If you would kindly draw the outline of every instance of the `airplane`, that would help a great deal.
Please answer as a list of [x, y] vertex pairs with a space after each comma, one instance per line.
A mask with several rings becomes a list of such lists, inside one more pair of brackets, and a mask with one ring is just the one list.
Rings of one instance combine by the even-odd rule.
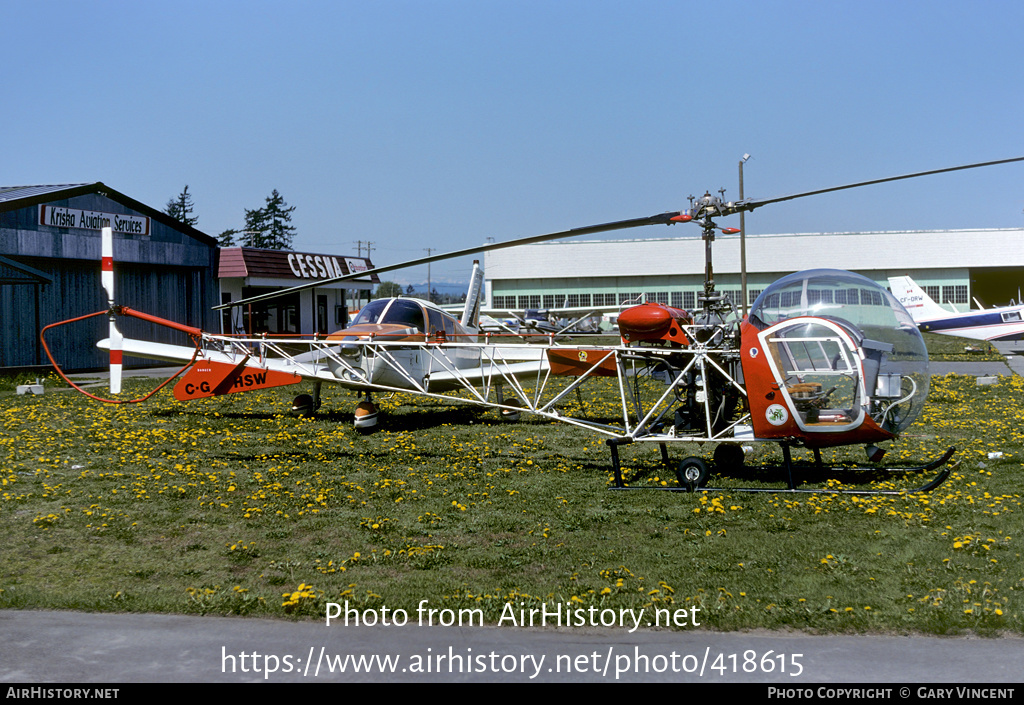
[[[895, 439], [921, 415], [929, 386], [927, 349], [910, 314], [889, 291], [859, 274], [826, 268], [787, 274], [763, 290], [746, 316], [741, 317], [728, 296], [715, 290], [711, 248], [717, 231], [735, 233], [737, 229], [718, 227], [714, 219], [797, 198], [926, 175], [1020, 161], [1021, 157], [878, 179], [770, 199], [726, 202], [707, 193], [688, 209], [483, 245], [370, 270], [377, 274], [500, 248], [648, 225], [698, 224], [705, 242], [705, 286], [693, 312], [650, 301], [622, 310], [617, 319], [621, 343], [609, 345], [500, 344], [469, 326], [479, 312], [481, 272], [476, 273], [462, 321], [449, 323], [444, 311], [409, 299], [388, 299], [366, 306], [349, 327], [322, 338], [237, 337], [212, 334], [115, 305], [112, 284], [107, 289], [110, 308], [92, 315], [110, 317], [110, 336], [97, 345], [110, 351], [112, 390], [115, 366], [126, 355], [184, 362], [175, 398], [190, 399], [312, 380], [315, 394], [295, 397], [294, 412], [315, 413], [322, 383], [340, 384], [366, 394], [355, 413], [356, 429], [366, 433], [378, 428], [378, 413], [370, 395], [375, 392], [403, 391], [495, 409], [510, 422], [524, 413], [577, 426], [607, 437], [616, 489], [646, 489], [896, 495], [930, 491], [949, 478], [954, 447], [930, 463], [906, 467], [879, 466], [884, 452], [878, 444]], [[780, 445], [785, 489], [758, 487], [707, 487], [711, 469], [702, 457], [689, 456], [673, 466], [667, 448], [674, 443], [712, 443], [714, 468], [727, 471], [745, 465], [744, 445], [757, 441]], [[899, 473], [940, 471], [934, 478], [913, 489], [798, 488], [791, 452], [797, 446], [814, 452], [812, 471], [820, 473], [856, 469]], [[664, 467], [676, 475], [677, 486], [654, 488], [626, 485], [619, 458], [619, 447], [634, 443], [658, 443]], [[116, 331], [116, 319], [126, 314], [189, 333], [196, 347], [172, 346], [126, 339]], [[618, 394], [616, 418], [586, 418], [581, 391], [592, 386]], [[862, 444], [873, 466], [825, 467], [820, 450]], [[222, 309], [291, 294], [313, 285], [307, 284], [218, 306]], [[574, 392], [581, 403], [580, 415], [570, 414], [566, 403]], [[45, 332], [67, 320], [42, 329], [43, 348], [64, 379], [46, 344]], [[362, 272], [317, 282], [317, 286], [368, 274]], [[112, 257], [104, 244], [104, 284]], [[128, 404], [138, 400], [102, 400]]]
[[[591, 333], [600, 332], [600, 319], [604, 314], [621, 310], [621, 307], [608, 306], [560, 307], [519, 309], [505, 308], [481, 308], [480, 325], [481, 330], [498, 333], [503, 332], [523, 337], [532, 335], [547, 336], [558, 336], [566, 334]], [[457, 311], [460, 307], [444, 307], [450, 311]]]
[[[377, 429], [378, 409], [372, 397], [374, 391], [409, 391], [431, 396], [481, 387], [501, 404], [505, 385], [519, 386], [518, 377], [543, 375], [548, 367], [542, 349], [527, 345], [502, 345], [479, 341], [479, 315], [484, 270], [475, 262], [461, 319], [433, 303], [418, 298], [396, 297], [376, 299], [365, 305], [344, 329], [310, 339], [260, 334], [253, 337], [213, 334], [114, 304], [113, 237], [110, 227], [102, 230], [102, 284], [109, 302], [109, 336], [96, 344], [110, 354], [111, 394], [120, 394], [123, 356], [131, 356], [185, 365], [172, 379], [185, 373], [174, 387], [174, 398], [182, 401], [295, 384], [307, 379], [314, 382], [313, 393], [296, 395], [290, 412], [310, 416], [319, 408], [322, 382], [328, 382], [361, 392], [365, 398], [355, 408], [354, 425], [359, 432], [370, 433]], [[184, 332], [193, 340], [193, 347], [125, 338], [116, 327], [117, 316], [129, 316]], [[65, 321], [46, 326], [41, 333], [44, 350], [50, 355], [45, 336], [48, 330], [74, 321]], [[510, 407], [504, 410], [507, 417], [516, 418], [518, 412]], [[492, 337], [484, 332], [483, 341]]]
[[939, 305], [908, 276], [897, 276], [888, 279], [892, 292], [908, 311], [922, 331], [971, 339], [991, 341], [1007, 341], [1024, 339], [1024, 303], [963, 312], [950, 312]]

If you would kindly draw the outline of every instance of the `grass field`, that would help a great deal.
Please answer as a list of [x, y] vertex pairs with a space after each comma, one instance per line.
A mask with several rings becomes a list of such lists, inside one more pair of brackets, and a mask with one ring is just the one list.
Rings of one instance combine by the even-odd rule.
[[[946, 483], [930, 495], [869, 496], [611, 491], [608, 451], [601, 438], [571, 427], [536, 421], [502, 424], [493, 412], [399, 396], [383, 401], [384, 430], [370, 436], [357, 435], [350, 423], [357, 396], [339, 389], [325, 389], [324, 409], [312, 420], [283, 415], [296, 387], [180, 404], [166, 390], [145, 405], [101, 405], [72, 392], [0, 397], [0, 530], [0, 607], [323, 617], [326, 603], [347, 601], [361, 609], [400, 608], [413, 612], [424, 598], [436, 609], [478, 609], [495, 622], [507, 604], [695, 608], [700, 625], [709, 629], [792, 628], [818, 632], [1024, 633], [1024, 564], [1021, 560], [1024, 522], [1019, 491], [1024, 380], [1011, 376], [992, 386], [978, 386], [971, 377], [935, 377], [925, 415], [889, 451], [887, 461], [926, 461], [955, 444], [960, 464]], [[652, 488], [675, 484], [658, 465], [657, 447], [623, 447], [623, 463], [635, 486]], [[724, 486], [763, 484], [772, 477], [750, 473], [714, 479]], [[755, 463], [779, 462], [778, 450], [765, 444], [748, 456]], [[711, 455], [711, 447], [672, 447], [673, 456]], [[861, 478], [859, 486], [893, 486], [885, 477]], [[128, 394], [137, 394], [152, 381], [129, 380]], [[863, 449], [850, 448], [837, 456], [862, 461]], [[588, 412], [609, 400], [591, 398]]]

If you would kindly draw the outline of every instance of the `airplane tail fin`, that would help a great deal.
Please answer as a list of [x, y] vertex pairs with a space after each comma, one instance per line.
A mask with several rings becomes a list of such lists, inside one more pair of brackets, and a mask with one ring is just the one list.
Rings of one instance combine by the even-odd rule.
[[483, 292], [483, 281], [484, 273], [478, 261], [474, 261], [474, 265], [466, 298], [466, 302], [460, 322], [465, 329], [470, 330], [477, 330], [479, 327], [479, 320], [481, 304]]
[[109, 342], [110, 393], [115, 395], [121, 393], [123, 337], [116, 325], [116, 316], [114, 312], [115, 300], [113, 262], [113, 244], [112, 227], [103, 227], [101, 233], [101, 283], [106, 293], [110, 309], [109, 320]]
[[950, 312], [944, 309], [932, 299], [909, 276], [889, 277], [890, 287], [895, 298], [907, 309], [914, 321], [920, 321], [950, 315]]

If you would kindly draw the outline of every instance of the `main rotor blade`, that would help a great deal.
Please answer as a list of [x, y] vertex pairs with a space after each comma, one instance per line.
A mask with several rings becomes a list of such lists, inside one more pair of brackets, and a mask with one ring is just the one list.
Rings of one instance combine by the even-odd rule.
[[215, 310], [230, 308], [279, 297], [309, 289], [339, 282], [365, 278], [372, 275], [458, 257], [471, 255], [511, 247], [533, 244], [558, 239], [656, 224], [673, 224], [672, 218], [681, 214], [677, 211], [639, 218], [583, 227], [535, 236], [531, 236], [503, 242], [482, 245], [379, 267], [363, 271], [308, 283], [273, 292], [214, 306]]
[[[536, 236], [521, 238], [500, 243], [492, 243], [375, 268], [361, 272], [316, 281], [273, 292], [214, 306], [215, 311], [276, 298], [298, 292], [335, 283], [368, 277], [372, 275], [453, 258], [506, 248], [584, 235], [656, 224], [674, 224], [673, 218], [684, 214], [677, 211], [657, 215], [578, 228]], [[718, 208], [716, 215], [725, 216], [743, 211], [750, 211], [764, 205], [820, 194], [929, 175], [1001, 164], [1024, 161], [1024, 157], [1013, 158], [932, 170], [854, 183], [763, 200], [745, 200], [728, 204]]]
[[755, 208], [765, 205], [804, 197], [888, 182], [936, 174], [1002, 164], [1023, 161], [1024, 157], [1013, 158], [932, 170], [903, 175], [871, 180], [784, 196], [765, 200], [753, 200], [735, 203], [737, 210], [751, 211]]

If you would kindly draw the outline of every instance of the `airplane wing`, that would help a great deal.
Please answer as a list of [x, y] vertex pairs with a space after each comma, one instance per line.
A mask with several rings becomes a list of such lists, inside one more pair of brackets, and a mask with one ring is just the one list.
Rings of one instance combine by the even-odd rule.
[[[527, 384], [540, 381], [550, 368], [544, 349], [539, 346], [527, 346], [514, 348], [484, 348], [485, 353], [479, 366], [470, 368], [433, 370], [427, 376], [425, 382], [431, 391], [440, 391], [507, 384]], [[529, 347], [537, 347], [534, 353], [526, 352]]]

